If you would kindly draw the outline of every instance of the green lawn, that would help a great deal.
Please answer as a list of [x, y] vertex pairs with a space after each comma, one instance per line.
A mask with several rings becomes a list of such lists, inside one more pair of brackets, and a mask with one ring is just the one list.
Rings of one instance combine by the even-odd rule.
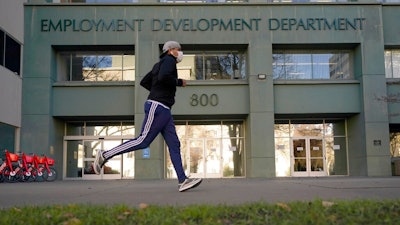
[[234, 206], [220, 205], [216, 206], [200, 205], [192, 205], [183, 207], [161, 206], [142, 204], [137, 207], [130, 207], [123, 205], [110, 206], [90, 205], [61, 205], [18, 207], [0, 210], [0, 224], [12, 225], [17, 224], [31, 225], [38, 224], [76, 225], [85, 224], [105, 225], [118, 224], [164, 224], [179, 225], [202, 224], [268, 224], [299, 224], [303, 225], [316, 224], [341, 224], [345, 225], [390, 224], [396, 225], [400, 224], [400, 200], [374, 201], [367, 200], [337, 201], [330, 202], [318, 200], [310, 202], [297, 202], [270, 204], [261, 202]]

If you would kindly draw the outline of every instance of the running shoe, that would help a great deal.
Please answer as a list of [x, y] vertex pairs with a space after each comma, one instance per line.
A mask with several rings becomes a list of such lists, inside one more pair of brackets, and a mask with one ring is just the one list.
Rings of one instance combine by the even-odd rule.
[[101, 169], [106, 162], [106, 161], [103, 156], [103, 152], [105, 151], [102, 150], [98, 150], [96, 156], [93, 166], [93, 169], [96, 174], [100, 174]]
[[196, 187], [199, 186], [202, 181], [202, 179], [200, 178], [187, 178], [186, 180], [181, 183], [179, 183], [178, 187], [179, 192], [182, 192]]

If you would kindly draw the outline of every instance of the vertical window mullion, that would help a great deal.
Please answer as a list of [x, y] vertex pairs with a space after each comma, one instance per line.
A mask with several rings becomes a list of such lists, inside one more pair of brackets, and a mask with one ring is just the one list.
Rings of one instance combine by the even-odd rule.
[[73, 65], [72, 64], [73, 62], [72, 57], [72, 53], [70, 53], [69, 56], [69, 62], [70, 60], [69, 67], [70, 67], [69, 72], [69, 81], [72, 81]]
[[389, 78], [394, 78], [394, 74], [393, 61], [393, 50], [388, 51], [390, 52], [390, 69], [391, 77]]
[[121, 62], [121, 80], [124, 81], [124, 57], [125, 59], [124, 54], [125, 56], [124, 52], [121, 57], [122, 57]]
[[311, 79], [314, 79], [314, 61], [313, 63], [314, 56], [313, 52], [310, 52], [310, 57], [311, 55], [310, 59], [311, 63], [310, 61], [311, 67]]
[[206, 59], [205, 54], [203, 51], [201, 54], [203, 66], [202, 73], [202, 80], [205, 80], [206, 78]]
[[391, 62], [390, 69], [391, 77], [389, 78], [394, 78], [394, 68], [393, 61], [394, 63], [393, 56], [393, 50], [390, 50], [390, 64]]
[[95, 56], [95, 68], [94, 69], [95, 81], [98, 81], [98, 68], [99, 64], [98, 66], [99, 60], [99, 58], [97, 54]]
[[275, 55], [277, 55], [276, 59], [277, 63], [276, 64], [278, 68], [279, 64], [279, 58], [281, 54], [282, 59], [283, 57], [282, 64], [282, 70], [283, 72], [282, 77], [278, 76], [277, 75], [277, 79], [286, 79], [286, 70], [284, 60], [285, 62], [285, 57], [284, 53], [279, 53], [279, 52]]
[[288, 79], [287, 73], [286, 62], [286, 53], [284, 52], [282, 53], [283, 59], [283, 64], [284, 74], [284, 78], [285, 80]]
[[290, 71], [288, 68], [289, 65], [290, 66], [290, 63], [288, 66], [287, 61], [288, 62], [289, 55], [285, 50], [283, 54], [284, 56], [284, 66], [285, 74], [284, 72], [285, 76], [285, 79], [290, 79], [289, 75], [289, 71]]

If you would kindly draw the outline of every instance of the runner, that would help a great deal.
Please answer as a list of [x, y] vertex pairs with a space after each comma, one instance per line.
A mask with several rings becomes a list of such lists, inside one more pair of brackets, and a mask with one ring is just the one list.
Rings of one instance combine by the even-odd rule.
[[142, 79], [140, 84], [151, 92], [144, 106], [145, 112], [145, 117], [143, 123], [141, 132], [139, 136], [124, 143], [108, 151], [98, 150], [94, 164], [94, 170], [96, 174], [100, 174], [101, 169], [107, 161], [117, 155], [141, 149], [147, 148], [160, 132], [164, 138], [166, 143], [169, 148], [170, 157], [179, 181], [178, 190], [182, 192], [198, 186], [203, 180], [199, 178], [188, 178], [185, 173], [182, 164], [180, 149], [180, 142], [177, 135], [175, 126], [171, 112], [171, 108], [175, 102], [176, 86], [186, 87], [186, 80], [180, 79], [178, 77], [176, 64], [182, 61], [183, 55], [180, 44], [175, 41], [167, 41], [163, 47], [163, 53], [161, 54], [159, 62], [154, 65], [152, 70]]

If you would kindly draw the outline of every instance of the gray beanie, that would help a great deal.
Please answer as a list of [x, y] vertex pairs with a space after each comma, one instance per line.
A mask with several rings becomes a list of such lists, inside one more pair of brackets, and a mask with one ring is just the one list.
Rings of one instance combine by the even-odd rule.
[[174, 41], [167, 41], [163, 46], [163, 53], [165, 53], [169, 50], [175, 48], [181, 48], [181, 46], [178, 42]]

